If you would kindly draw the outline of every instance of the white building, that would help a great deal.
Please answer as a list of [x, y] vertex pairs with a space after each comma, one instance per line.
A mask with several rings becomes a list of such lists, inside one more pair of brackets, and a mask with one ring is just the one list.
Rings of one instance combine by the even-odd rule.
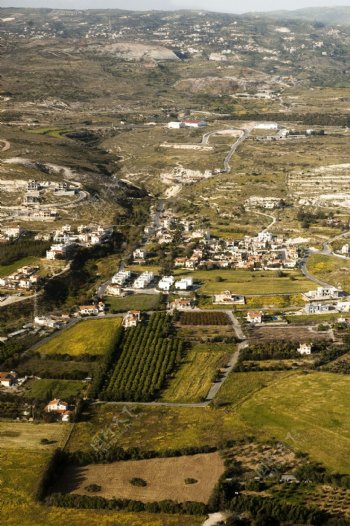
[[190, 289], [193, 285], [193, 279], [191, 278], [183, 278], [175, 283], [175, 288], [178, 290], [186, 290]]
[[34, 319], [34, 325], [38, 327], [58, 328], [62, 327], [62, 322], [55, 320], [50, 317], [42, 317], [36, 316]]
[[302, 343], [297, 350], [299, 354], [304, 355], [311, 355], [312, 351], [312, 344], [310, 344]]
[[174, 283], [175, 280], [173, 276], [164, 276], [159, 282], [158, 284], [158, 288], [161, 290], [168, 292]]
[[124, 328], [136, 327], [141, 320], [141, 312], [139, 311], [130, 311], [124, 316], [122, 324]]
[[131, 278], [131, 271], [121, 271], [115, 274], [114, 274], [111, 280], [111, 283], [116, 285], [120, 285], [121, 286], [125, 284], [125, 282]]
[[18, 376], [16, 372], [12, 371], [10, 372], [0, 372], [0, 385], [4, 387], [11, 387], [17, 383]]
[[254, 311], [249, 311], [247, 314], [247, 321], [252, 324], [261, 324], [263, 319], [263, 312], [261, 311], [258, 312]]
[[94, 305], [82, 305], [84, 306], [79, 306], [79, 314], [82, 316], [97, 316], [99, 313], [99, 308]]
[[154, 277], [154, 276], [153, 272], [144, 272], [134, 281], [133, 288], [138, 289], [144, 289], [153, 281]]
[[182, 122], [185, 127], [195, 128], [199, 128], [206, 127], [207, 125], [207, 123], [205, 121], [201, 120], [202, 121], [194, 120], [186, 120]]
[[171, 129], [177, 129], [184, 128], [185, 126], [185, 124], [183, 122], [173, 121], [167, 124], [167, 127]]
[[110, 285], [106, 288], [106, 292], [105, 290], [106, 295], [115, 296], [125, 296], [125, 292], [123, 292], [123, 290], [121, 286], [117, 285]]

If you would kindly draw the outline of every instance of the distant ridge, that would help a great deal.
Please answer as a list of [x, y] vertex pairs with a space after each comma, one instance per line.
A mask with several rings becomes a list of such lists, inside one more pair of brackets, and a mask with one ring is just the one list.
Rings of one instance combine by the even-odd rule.
[[269, 12], [262, 12], [258, 15], [291, 20], [296, 19], [312, 22], [320, 22], [326, 25], [350, 25], [350, 6], [337, 6], [333, 7], [318, 7], [306, 8], [295, 10], [281, 10]]

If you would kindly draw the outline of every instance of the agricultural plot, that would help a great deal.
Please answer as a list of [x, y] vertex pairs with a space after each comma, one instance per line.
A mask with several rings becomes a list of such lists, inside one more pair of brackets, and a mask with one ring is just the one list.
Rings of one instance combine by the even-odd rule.
[[[11, 422], [11, 430], [16, 426], [28, 426], [28, 433], [22, 435], [22, 439], [13, 447], [6, 442], [5, 449], [2, 435], [0, 441], [1, 489], [1, 524], [12, 526], [19, 524], [27, 526], [36, 526], [43, 524], [50, 524], [50, 526], [60, 526], [68, 524], [72, 526], [108, 526], [112, 524], [116, 526], [202, 526], [204, 517], [164, 515], [160, 514], [117, 512], [69, 509], [69, 511], [45, 506], [38, 503], [34, 498], [34, 492], [40, 478], [49, 460], [53, 448], [57, 447], [57, 436], [61, 428], [57, 424], [49, 425], [18, 424]], [[52, 445], [40, 445], [40, 439], [52, 437]], [[28, 449], [28, 443], [35, 444], [32, 448]], [[51, 426], [54, 430], [50, 435], [48, 431]], [[4, 429], [0, 423], [0, 431]]]
[[122, 320], [117, 317], [112, 319], [93, 320], [83, 321], [78, 323], [70, 329], [63, 331], [58, 335], [37, 349], [38, 352], [46, 355], [67, 354], [71, 356], [77, 356], [86, 354], [95, 356], [100, 355], [104, 355], [114, 343], [118, 327], [120, 327]]
[[[206, 503], [224, 470], [224, 465], [223, 461], [218, 453], [192, 455], [172, 458], [160, 458], [145, 460], [115, 462], [108, 464], [93, 464], [81, 468], [72, 466], [67, 467], [55, 490], [61, 492], [70, 492], [82, 495], [90, 495], [86, 488], [93, 483], [101, 486], [100, 496], [110, 499], [115, 498], [131, 499], [146, 502], [169, 500], [174, 500], [180, 502], [192, 501]], [[139, 487], [131, 483], [132, 479], [142, 479], [146, 485]], [[192, 479], [197, 482], [186, 484], [186, 479]]]
[[266, 436], [274, 436], [300, 450], [307, 452], [315, 459], [335, 470], [345, 473], [350, 473], [350, 464], [347, 454], [350, 442], [350, 420], [349, 416], [350, 401], [350, 378], [346, 376], [335, 375], [330, 373], [301, 373], [291, 374], [255, 393], [238, 408], [237, 414], [257, 432], [262, 433]]
[[99, 397], [105, 400], [147, 401], [154, 399], [163, 387], [167, 377], [172, 371], [181, 357], [182, 349], [182, 342], [170, 335], [171, 323], [166, 314], [156, 313], [150, 317], [147, 327], [140, 325], [134, 328], [128, 329], [122, 342], [119, 357], [111, 377], [107, 381], [107, 385]]
[[193, 403], [202, 401], [208, 393], [213, 382], [217, 376], [220, 367], [224, 367], [227, 363], [229, 355], [224, 352], [204, 351], [200, 352], [196, 351], [189, 351], [185, 356], [179, 368], [174, 377], [170, 380], [167, 388], [164, 392], [161, 398], [164, 401], [172, 402]]
[[159, 309], [159, 303], [160, 299], [159, 295], [143, 294], [135, 294], [122, 297], [113, 297], [109, 296], [105, 298], [107, 307], [108, 307], [110, 312], [124, 312], [130, 310], [152, 311]]
[[191, 275], [195, 281], [201, 283], [200, 291], [204, 294], [219, 294], [227, 290], [235, 294], [251, 295], [268, 294], [292, 294], [304, 292], [315, 289], [316, 285], [304, 277], [301, 272], [296, 270], [284, 272], [285, 276], [280, 277], [273, 271], [254, 271], [254, 272], [243, 270], [214, 270], [204, 271], [194, 271]]
[[83, 387], [82, 382], [71, 380], [64, 380], [42, 379], [40, 380], [36, 380], [30, 384], [29, 389], [26, 390], [24, 394], [26, 398], [42, 401], [48, 401], [56, 398], [64, 400], [72, 400], [81, 394]]
[[249, 329], [249, 334], [251, 343], [255, 344], [260, 342], [277, 341], [287, 340], [293, 342], [306, 342], [324, 340], [330, 340], [331, 338], [328, 332], [320, 332], [312, 327], [306, 326], [285, 326], [281, 327], [265, 326], [256, 326]]
[[225, 313], [221, 312], [182, 312], [180, 315], [179, 324], [187, 326], [211, 326], [221, 326], [230, 325], [231, 323], [229, 316]]

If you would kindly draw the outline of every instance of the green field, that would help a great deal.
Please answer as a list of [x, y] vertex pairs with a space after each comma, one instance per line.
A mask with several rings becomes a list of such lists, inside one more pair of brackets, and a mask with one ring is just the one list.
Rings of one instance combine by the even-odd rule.
[[245, 423], [253, 428], [255, 432], [269, 437], [274, 436], [295, 448], [307, 452], [315, 459], [322, 462], [330, 468], [346, 473], [350, 473], [350, 460], [348, 454], [350, 443], [350, 377], [328, 373], [313, 373], [307, 374], [299, 373], [286, 376], [263, 389], [258, 391], [239, 407], [237, 413]]
[[276, 271], [254, 271], [254, 272], [242, 270], [213, 270], [209, 271], [195, 271], [190, 274], [182, 271], [175, 274], [191, 275], [194, 280], [202, 283], [201, 292], [205, 294], [218, 294], [226, 290], [239, 294], [249, 294], [253, 295], [266, 294], [293, 294], [315, 289], [315, 284], [307, 279], [298, 271], [285, 271], [286, 277], [277, 277]]
[[164, 392], [161, 399], [164, 401], [185, 403], [190, 402], [194, 403], [202, 401], [207, 395], [218, 370], [222, 366], [226, 365], [228, 360], [228, 355], [224, 352], [216, 352], [208, 350], [207, 352], [189, 351], [186, 355], [180, 367], [175, 376], [169, 383], [168, 387]]
[[122, 312], [130, 310], [135, 310], [148, 311], [157, 310], [159, 306], [160, 295], [138, 294], [122, 297], [116, 297], [110, 296], [105, 298], [107, 306], [111, 312]]
[[34, 399], [42, 401], [48, 401], [56, 398], [65, 400], [69, 400], [79, 396], [83, 388], [82, 382], [73, 380], [40, 379], [31, 383], [29, 388], [25, 395], [30, 399]]
[[[258, 440], [264, 441], [273, 437], [287, 443], [295, 449], [309, 453], [312, 459], [322, 462], [331, 469], [350, 474], [350, 461], [347, 455], [350, 445], [350, 377], [330, 373], [276, 372], [265, 372], [232, 373], [211, 406], [195, 408], [191, 407], [133, 406], [126, 431], [118, 436], [118, 445], [125, 447], [133, 447], [136, 443], [144, 450], [154, 449], [159, 450], [205, 445], [215, 445], [227, 439], [239, 439], [253, 434]], [[121, 406], [103, 405], [94, 408], [90, 420], [78, 423], [75, 427], [69, 445], [70, 450], [84, 449], [88, 451], [91, 447], [91, 437], [104, 430], [112, 430], [114, 417], [123, 415]]]
[[95, 355], [103, 355], [113, 343], [117, 328], [121, 325], [121, 318], [113, 318], [111, 319], [89, 320], [79, 322], [71, 328], [61, 333], [37, 349], [37, 351], [45, 355], [56, 354], [68, 354], [72, 356], [76, 356], [84, 354]]
[[307, 267], [310, 273], [319, 279], [342, 289], [350, 293], [350, 260], [336, 257], [318, 254], [312, 254], [307, 261]]
[[217, 405], [228, 405], [234, 407], [240, 404], [245, 400], [271, 383], [279, 381], [286, 376], [288, 376], [292, 373], [273, 371], [268, 372], [253, 372], [231, 373], [224, 383], [215, 400]]
[[6, 276], [13, 273], [18, 269], [24, 266], [28, 266], [32, 265], [39, 266], [41, 261], [40, 258], [30, 256], [19, 260], [9, 265], [4, 265], [0, 266], [0, 277]]

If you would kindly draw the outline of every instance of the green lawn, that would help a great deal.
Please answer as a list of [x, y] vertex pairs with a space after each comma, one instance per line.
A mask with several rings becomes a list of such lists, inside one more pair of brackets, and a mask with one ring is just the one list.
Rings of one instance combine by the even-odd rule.
[[208, 350], [200, 352], [192, 351], [188, 352], [174, 378], [169, 383], [168, 387], [164, 392], [162, 396], [163, 401], [188, 403], [186, 402], [200, 402], [205, 398], [209, 391], [213, 381], [220, 366], [226, 365], [229, 356], [224, 352], [217, 352]]
[[30, 256], [19, 260], [9, 265], [1, 266], [0, 267], [0, 277], [6, 276], [13, 273], [19, 268], [26, 266], [32, 265], [39, 266], [41, 261], [40, 258]]
[[34, 381], [26, 392], [26, 397], [42, 401], [48, 401], [56, 398], [65, 400], [65, 399], [69, 400], [76, 397], [81, 393], [84, 384], [82, 382], [73, 380], [40, 379]]
[[122, 312], [130, 310], [135, 310], [148, 311], [157, 310], [159, 306], [160, 295], [140, 294], [136, 294], [123, 297], [116, 297], [110, 296], [105, 298], [106, 303], [109, 308], [111, 312]]
[[332, 256], [328, 256], [319, 254], [313, 254], [308, 258], [307, 267], [310, 273], [319, 279], [335, 286], [341, 288], [347, 292], [350, 292], [350, 260], [348, 260]]
[[277, 277], [276, 271], [257, 271], [253, 272], [244, 270], [212, 270], [210, 271], [195, 271], [191, 273], [180, 271], [175, 274], [190, 275], [196, 281], [203, 283], [200, 290], [203, 294], [214, 294], [229, 290], [234, 293], [255, 295], [264, 294], [293, 294], [315, 289], [315, 284], [304, 277], [301, 272], [296, 270], [285, 272], [286, 277]]
[[113, 343], [117, 328], [121, 325], [122, 318], [108, 318], [110, 319], [89, 320], [79, 322], [71, 328], [58, 334], [58, 335], [37, 349], [38, 352], [48, 355], [53, 354], [68, 354], [72, 356], [76, 356], [84, 354], [97, 355], [103, 355]]

